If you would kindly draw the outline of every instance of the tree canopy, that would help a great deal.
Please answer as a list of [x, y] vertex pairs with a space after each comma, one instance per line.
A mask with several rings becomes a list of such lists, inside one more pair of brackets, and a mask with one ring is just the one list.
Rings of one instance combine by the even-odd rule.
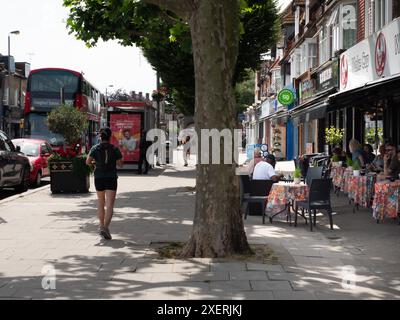
[[[69, 8], [70, 14], [67, 22], [70, 32], [74, 33], [78, 39], [82, 40], [89, 46], [94, 46], [101, 39], [105, 41], [115, 39], [125, 46], [135, 45], [142, 49], [144, 55], [155, 70], [159, 73], [164, 85], [168, 88], [170, 97], [178, 109], [185, 114], [194, 114], [195, 85], [193, 56], [190, 29], [188, 23], [174, 13], [154, 5], [139, 1], [109, 0], [64, 0], [64, 6]], [[279, 26], [275, 0], [241, 0], [240, 18], [241, 22], [241, 37], [239, 43], [239, 54], [233, 79], [234, 84], [241, 82], [246, 78], [246, 69], [254, 69], [258, 67], [260, 60], [260, 55], [269, 49], [276, 40]]]

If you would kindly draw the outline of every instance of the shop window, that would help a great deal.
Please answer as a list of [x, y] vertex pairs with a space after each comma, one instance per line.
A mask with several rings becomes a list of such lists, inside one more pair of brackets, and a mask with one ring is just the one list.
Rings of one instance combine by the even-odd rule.
[[380, 30], [394, 18], [400, 16], [399, 0], [365, 0], [365, 27], [366, 31], [365, 36], [367, 37], [371, 35], [371, 34]]
[[351, 47], [356, 44], [357, 32], [356, 25], [357, 19], [357, 15], [356, 2], [352, 3], [343, 4], [342, 9], [342, 15], [341, 20], [342, 18], [343, 41], [343, 49], [347, 49]]
[[279, 92], [280, 91], [282, 87], [281, 70], [279, 69], [272, 71], [272, 81], [271, 86], [274, 90], [275, 88], [275, 92]]
[[393, 4], [392, 14], [393, 19], [400, 17], [400, 0], [392, 0]]
[[308, 42], [308, 68], [311, 69], [317, 67], [317, 43], [313, 42], [309, 41], [311, 42]]
[[375, 32], [381, 29], [386, 23], [385, 15], [386, 7], [386, 1], [388, 0], [375, 0], [375, 11], [374, 15], [375, 17], [374, 30]]
[[329, 25], [331, 26], [332, 52], [333, 53], [341, 49], [340, 34], [339, 13], [338, 15], [339, 8], [335, 8], [332, 13], [329, 20], [328, 25]]
[[304, 42], [300, 47], [300, 52], [301, 56], [300, 61], [300, 74], [302, 74], [308, 70], [317, 67], [317, 45], [315, 39], [311, 38], [307, 38]]
[[321, 65], [325, 62], [330, 58], [330, 46], [329, 27], [327, 26], [323, 26], [320, 31], [319, 34], [319, 64]]
[[291, 69], [291, 79], [299, 77], [301, 73], [300, 68], [301, 63], [300, 62], [301, 57], [301, 53], [300, 49], [295, 49], [293, 54], [292, 55], [290, 60], [291, 64], [290, 63]]
[[319, 32], [320, 56], [320, 65], [335, 55], [335, 53], [342, 49], [347, 49], [356, 44], [357, 28], [357, 11], [356, 7], [357, 3], [356, 1], [349, 1], [341, 4], [331, 11], [331, 13], [325, 24]]
[[296, 7], [295, 16], [295, 36], [296, 38], [299, 34], [300, 28], [300, 6], [298, 6]]

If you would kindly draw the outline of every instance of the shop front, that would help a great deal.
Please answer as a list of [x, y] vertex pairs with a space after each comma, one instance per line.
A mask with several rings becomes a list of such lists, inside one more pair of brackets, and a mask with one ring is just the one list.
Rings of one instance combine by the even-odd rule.
[[374, 34], [341, 54], [340, 59], [340, 91], [330, 97], [330, 102], [333, 106], [332, 110], [336, 113], [329, 116], [332, 123], [342, 121], [343, 126], [338, 126], [346, 129], [346, 146], [352, 137], [363, 143], [371, 143], [376, 149], [383, 140], [389, 140], [400, 145], [400, 24], [400, 20], [396, 19]]
[[294, 128], [294, 138], [297, 143], [297, 147], [294, 155], [299, 156], [304, 154], [321, 153], [325, 151], [324, 131], [327, 124], [327, 111], [329, 103], [328, 97], [333, 93], [337, 91], [338, 83], [338, 64], [337, 60], [333, 59], [315, 70], [314, 72], [307, 72], [297, 79], [298, 89], [298, 97], [299, 105], [290, 111], [290, 116], [293, 122]]

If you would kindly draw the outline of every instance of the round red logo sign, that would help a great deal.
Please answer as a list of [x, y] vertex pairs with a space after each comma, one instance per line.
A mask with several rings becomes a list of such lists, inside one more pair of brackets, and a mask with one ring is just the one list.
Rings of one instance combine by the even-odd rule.
[[342, 88], [342, 89], [346, 88], [348, 80], [348, 65], [347, 60], [345, 55], [343, 55], [340, 62], [340, 80]]
[[377, 38], [376, 42], [375, 51], [375, 69], [378, 76], [382, 75], [384, 71], [386, 62], [386, 43], [385, 38], [383, 33], [380, 33]]

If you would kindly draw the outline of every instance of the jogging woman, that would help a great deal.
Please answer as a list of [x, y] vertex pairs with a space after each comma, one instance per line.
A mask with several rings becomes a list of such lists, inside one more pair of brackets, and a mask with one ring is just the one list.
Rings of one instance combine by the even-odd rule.
[[99, 221], [99, 233], [104, 239], [111, 240], [112, 238], [109, 229], [110, 224], [112, 219], [117, 187], [117, 167], [123, 167], [122, 155], [119, 149], [110, 143], [111, 131], [109, 128], [102, 128], [99, 132], [101, 142], [98, 144], [92, 147], [87, 158], [86, 163], [89, 164], [95, 163], [95, 169], [94, 173], [95, 181], [95, 187], [97, 192], [98, 202], [98, 212], [97, 210]]

